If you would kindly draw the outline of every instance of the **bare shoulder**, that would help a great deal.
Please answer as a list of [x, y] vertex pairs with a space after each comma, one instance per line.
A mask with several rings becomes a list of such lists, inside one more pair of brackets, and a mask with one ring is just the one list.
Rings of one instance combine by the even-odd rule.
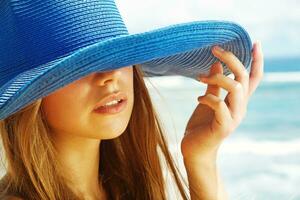
[[8, 196], [4, 196], [4, 197], [0, 199], [2, 200], [23, 200], [25, 199], [18, 197], [9, 195]]

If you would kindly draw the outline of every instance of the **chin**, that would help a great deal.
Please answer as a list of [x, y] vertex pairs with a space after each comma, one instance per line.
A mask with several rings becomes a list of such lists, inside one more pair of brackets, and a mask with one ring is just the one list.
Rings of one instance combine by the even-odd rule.
[[122, 132], [118, 134], [112, 134], [105, 136], [107, 137], [102, 137], [101, 140], [105, 140], [114, 139], [122, 135], [124, 133]]
[[88, 136], [88, 137], [101, 140], [113, 139], [118, 137], [124, 133], [126, 129], [127, 125], [127, 124], [123, 126], [123, 124], [116, 124], [113, 126], [105, 127], [105, 128], [103, 127], [102, 126], [100, 131], [99, 128], [94, 131], [92, 131], [93, 134]]

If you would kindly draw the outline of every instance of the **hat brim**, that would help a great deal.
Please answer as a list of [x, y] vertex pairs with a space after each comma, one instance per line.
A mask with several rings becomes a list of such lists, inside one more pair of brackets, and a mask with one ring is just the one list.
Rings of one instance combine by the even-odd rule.
[[[180, 75], [196, 79], [197, 75], [201, 73], [208, 73], [211, 65], [217, 60], [211, 52], [211, 47], [217, 44], [230, 51], [242, 62], [246, 69], [249, 67], [251, 60], [251, 53], [252, 45], [250, 37], [243, 27], [233, 22], [209, 20], [207, 21], [197, 21], [172, 25], [165, 27], [141, 33], [125, 35], [98, 42], [88, 46], [79, 49], [67, 55], [50, 62], [27, 71], [20, 74], [0, 88], [0, 120], [4, 119], [9, 115], [13, 114], [34, 101], [46, 96], [58, 89], [93, 72], [100, 72], [119, 68], [136, 64], [140, 64], [146, 76]], [[228, 76], [231, 72], [223, 62], [224, 74]]]

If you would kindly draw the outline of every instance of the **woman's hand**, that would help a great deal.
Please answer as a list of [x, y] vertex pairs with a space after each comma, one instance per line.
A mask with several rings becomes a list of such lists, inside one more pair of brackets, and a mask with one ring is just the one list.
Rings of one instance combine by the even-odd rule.
[[[181, 150], [188, 178], [191, 200], [223, 200], [228, 198], [218, 172], [216, 164], [217, 151], [222, 141], [236, 129], [246, 115], [248, 102], [251, 96], [256, 89], [263, 76], [263, 54], [259, 43], [255, 43], [252, 52], [252, 59], [250, 76], [242, 63], [230, 52], [213, 48], [213, 53], [216, 57], [227, 65], [234, 74], [234, 80], [224, 75], [222, 66], [220, 62], [214, 63], [207, 78], [199, 79], [203, 82], [208, 84], [206, 92], [204, 96], [197, 98], [201, 103], [197, 106], [188, 122], [183, 139], [181, 143]], [[224, 100], [220, 99], [221, 87], [229, 92]]]
[[[186, 128], [184, 137], [181, 143], [181, 149], [184, 159], [187, 161], [195, 162], [208, 159], [214, 161], [219, 146], [224, 138], [225, 138], [236, 129], [246, 115], [248, 102], [251, 96], [256, 89], [263, 76], [263, 54], [259, 43], [255, 43], [252, 52], [252, 60], [250, 76], [246, 69], [236, 56], [231, 52], [216, 48], [216, 46], [212, 49], [212, 53], [220, 60], [226, 64], [233, 73], [235, 77], [234, 80], [231, 78], [223, 75], [223, 69], [221, 63], [217, 62], [213, 64], [208, 77], [203, 77], [198, 80], [208, 84], [205, 95], [198, 97], [198, 101], [200, 101], [189, 120]], [[222, 88], [229, 92], [224, 100], [220, 99], [221, 88]]]

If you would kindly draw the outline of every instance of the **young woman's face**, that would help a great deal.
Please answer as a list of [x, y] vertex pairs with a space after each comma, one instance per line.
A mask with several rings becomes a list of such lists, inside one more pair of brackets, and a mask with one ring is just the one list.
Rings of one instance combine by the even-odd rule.
[[[132, 65], [127, 67], [123, 67], [112, 71], [92, 73], [61, 88], [42, 99], [42, 108], [48, 123], [52, 131], [57, 134], [73, 134], [73, 135], [99, 139], [109, 139], [117, 137], [124, 132], [128, 124], [132, 112], [134, 100], [133, 75], [133, 69]], [[105, 97], [110, 94], [117, 91], [125, 93], [127, 97], [127, 106], [121, 112], [112, 114], [99, 114], [94, 111], [96, 104]]]

